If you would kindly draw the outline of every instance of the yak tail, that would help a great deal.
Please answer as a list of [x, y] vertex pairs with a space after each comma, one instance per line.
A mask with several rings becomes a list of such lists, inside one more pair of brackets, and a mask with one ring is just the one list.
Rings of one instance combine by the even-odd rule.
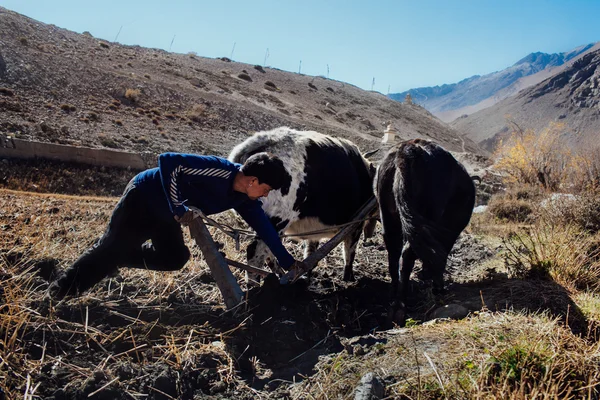
[[446, 263], [449, 252], [444, 244], [447, 233], [445, 229], [437, 227], [418, 213], [406, 214], [402, 213], [402, 226], [404, 239], [409, 243], [419, 259], [425, 264], [444, 267]]
[[429, 219], [420, 212], [420, 206], [419, 199], [412, 196], [410, 192], [405, 186], [408, 182], [401, 182], [402, 187], [402, 194], [396, 199], [397, 207], [399, 211], [402, 227], [404, 242], [408, 242], [419, 259], [425, 264], [444, 267], [450, 250], [446, 244], [452, 242], [450, 230]]

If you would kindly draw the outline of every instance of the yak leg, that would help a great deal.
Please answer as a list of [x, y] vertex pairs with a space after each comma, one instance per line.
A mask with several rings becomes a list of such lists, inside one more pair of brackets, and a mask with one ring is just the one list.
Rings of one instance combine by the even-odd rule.
[[[304, 259], [308, 258], [308, 257], [316, 251], [319, 245], [319, 240], [306, 240], [305, 242], [304, 255]], [[310, 280], [311, 275], [311, 271], [307, 271], [305, 275], [306, 275], [309, 280]]]
[[402, 252], [403, 239], [402, 235], [395, 235], [385, 232], [384, 235], [384, 241], [387, 249], [388, 255], [388, 266], [391, 279], [392, 287], [392, 299], [396, 299], [398, 294], [399, 280], [399, 275], [400, 259]]
[[408, 292], [410, 289], [410, 276], [414, 267], [415, 262], [417, 257], [410, 244], [411, 243], [406, 242], [402, 249], [401, 261], [400, 270], [400, 290], [399, 297], [403, 302], [406, 300]]
[[357, 229], [347, 236], [344, 240], [344, 264], [345, 262], [343, 281], [354, 281], [355, 279], [353, 272], [353, 264], [356, 254], [356, 249], [361, 233], [361, 229]]

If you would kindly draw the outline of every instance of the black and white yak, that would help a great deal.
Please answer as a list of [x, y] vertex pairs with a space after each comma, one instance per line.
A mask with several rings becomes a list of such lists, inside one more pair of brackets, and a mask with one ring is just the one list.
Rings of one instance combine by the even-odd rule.
[[[315, 251], [321, 238], [331, 238], [337, 231], [330, 230], [318, 234], [306, 235], [302, 233], [322, 230], [350, 222], [355, 214], [373, 195], [373, 181], [376, 168], [362, 155], [355, 144], [345, 139], [331, 137], [314, 131], [299, 131], [285, 127], [281, 127], [268, 131], [256, 133], [235, 147], [229, 155], [229, 160], [238, 163], [244, 163], [247, 158], [258, 152], [269, 152], [279, 157], [283, 162], [291, 178], [280, 190], [274, 190], [262, 201], [264, 210], [280, 234], [285, 233], [307, 241], [305, 249], [305, 257]], [[357, 225], [357, 229], [344, 239], [344, 280], [349, 281], [354, 280], [353, 263], [357, 244], [363, 229], [366, 237], [373, 235], [376, 219], [374, 215], [370, 221]], [[276, 262], [265, 243], [258, 239], [254, 239], [247, 249], [248, 264], [261, 267], [266, 262]]]
[[433, 287], [436, 292], [443, 290], [443, 276], [448, 256], [459, 235], [469, 222], [475, 202], [475, 188], [472, 180], [462, 165], [448, 152], [441, 147], [429, 141], [421, 139], [415, 139], [401, 143], [393, 148], [386, 154], [377, 171], [376, 182], [376, 195], [378, 200], [385, 244], [388, 252], [389, 271], [391, 276], [393, 298], [405, 302], [409, 286], [409, 280], [416, 258], [422, 261], [422, 279], [433, 279]]

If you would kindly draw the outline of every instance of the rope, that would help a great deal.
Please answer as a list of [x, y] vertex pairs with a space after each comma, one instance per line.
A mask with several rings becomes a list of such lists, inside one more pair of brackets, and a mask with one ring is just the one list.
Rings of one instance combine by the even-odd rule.
[[346, 226], [369, 220], [370, 218], [366, 217], [366, 218], [351, 221], [343, 224], [332, 226], [328, 228], [324, 228], [319, 230], [310, 231], [302, 233], [296, 234], [283, 234], [279, 237], [297, 237], [310, 236], [322, 233], [340, 230], [341, 229]]
[[187, 206], [194, 214], [194, 218], [202, 218], [206, 224], [213, 226], [217, 228], [230, 237], [235, 241], [235, 246], [237, 251], [241, 250], [240, 249], [240, 233], [248, 236], [256, 236], [253, 232], [246, 230], [237, 229], [225, 224], [222, 224], [206, 216], [201, 210], [197, 208], [192, 206]]
[[[226, 224], [220, 223], [208, 217], [199, 209], [192, 206], [187, 207], [195, 214], [195, 218], [201, 217], [206, 224], [217, 228], [235, 241], [236, 250], [239, 251], [240, 247], [239, 240], [240, 242], [240, 235], [244, 235], [250, 237], [254, 237], [257, 235], [252, 231], [232, 227]], [[366, 221], [370, 219], [368, 216], [364, 218], [350, 221], [346, 223], [317, 230], [294, 234], [284, 234], [278, 235], [282, 238], [287, 237], [289, 238], [294, 237], [302, 237], [318, 235], [318, 234], [337, 231], [349, 225], [350, 225]], [[370, 199], [362, 205], [359, 211], [370, 201]]]

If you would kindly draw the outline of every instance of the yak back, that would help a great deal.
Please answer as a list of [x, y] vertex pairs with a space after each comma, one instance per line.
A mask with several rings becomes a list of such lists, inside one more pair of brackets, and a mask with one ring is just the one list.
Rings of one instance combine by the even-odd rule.
[[[374, 174], [374, 169], [369, 161], [362, 156], [358, 147], [348, 140], [331, 137], [314, 131], [299, 131], [284, 127], [269, 131], [256, 133], [234, 148], [229, 157], [232, 162], [243, 163], [250, 156], [259, 152], [269, 152], [281, 158], [286, 169], [292, 178], [288, 186], [284, 185], [279, 193], [274, 193], [264, 200], [265, 211], [271, 216], [282, 210], [292, 207], [297, 219], [315, 217], [327, 225], [337, 225], [350, 221], [352, 217], [373, 195], [372, 183]], [[287, 220], [286, 215], [278, 216]]]
[[402, 227], [404, 241], [408, 241], [418, 257], [425, 263], [445, 265], [448, 254], [461, 231], [466, 227], [471, 216], [475, 195], [473, 182], [464, 168], [452, 155], [441, 147], [429, 141], [421, 139], [415, 139], [402, 143], [390, 151], [379, 168], [388, 173], [394, 172], [393, 193]]

